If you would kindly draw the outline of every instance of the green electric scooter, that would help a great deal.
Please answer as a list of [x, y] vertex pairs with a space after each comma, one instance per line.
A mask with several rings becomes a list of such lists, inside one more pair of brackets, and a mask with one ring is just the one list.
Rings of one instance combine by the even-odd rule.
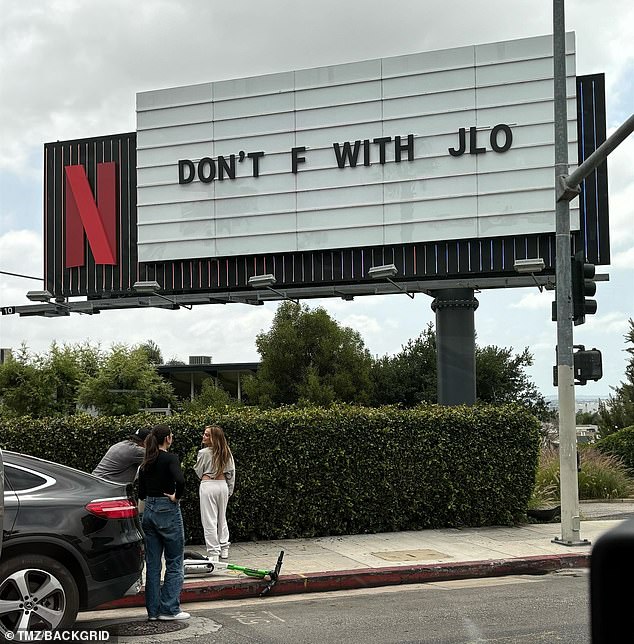
[[231, 563], [219, 562], [211, 562], [204, 555], [194, 552], [185, 551], [184, 556], [184, 573], [185, 577], [207, 576], [215, 571], [230, 570], [238, 571], [250, 577], [261, 579], [268, 582], [260, 594], [262, 596], [268, 594], [278, 580], [283, 561], [284, 551], [282, 550], [279, 555], [275, 566], [273, 570], [256, 569]]

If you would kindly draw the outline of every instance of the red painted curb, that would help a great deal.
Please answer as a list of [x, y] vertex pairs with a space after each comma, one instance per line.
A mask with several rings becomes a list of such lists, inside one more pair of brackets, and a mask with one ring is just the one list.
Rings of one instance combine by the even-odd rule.
[[[590, 564], [590, 554], [569, 553], [558, 555], [542, 555], [510, 559], [488, 560], [459, 563], [441, 563], [413, 566], [400, 566], [308, 573], [304, 575], [282, 575], [271, 591], [275, 595], [344, 590], [426, 582], [527, 574], [541, 574], [564, 568], [587, 568]], [[265, 582], [246, 578], [212, 581], [185, 581], [181, 595], [182, 603], [228, 599], [237, 599], [257, 597], [265, 586]], [[144, 592], [99, 606], [96, 610], [144, 606]]]

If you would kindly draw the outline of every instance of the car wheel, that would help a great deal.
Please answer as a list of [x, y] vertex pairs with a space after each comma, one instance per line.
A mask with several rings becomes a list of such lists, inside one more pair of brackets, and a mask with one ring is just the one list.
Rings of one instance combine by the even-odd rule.
[[79, 595], [76, 582], [66, 567], [49, 557], [33, 555], [21, 555], [9, 559], [0, 565], [0, 634], [22, 630], [32, 631], [62, 629], [70, 627], [74, 623], [79, 607]]

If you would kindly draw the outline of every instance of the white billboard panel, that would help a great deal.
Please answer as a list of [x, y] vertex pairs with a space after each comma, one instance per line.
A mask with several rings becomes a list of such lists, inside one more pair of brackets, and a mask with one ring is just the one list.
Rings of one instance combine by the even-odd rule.
[[[546, 36], [140, 93], [137, 97], [138, 256], [141, 262], [286, 252], [554, 232], [555, 223], [552, 37]], [[572, 167], [577, 160], [574, 33], [566, 35], [569, 157]], [[571, 227], [578, 230], [578, 209], [572, 209]]]

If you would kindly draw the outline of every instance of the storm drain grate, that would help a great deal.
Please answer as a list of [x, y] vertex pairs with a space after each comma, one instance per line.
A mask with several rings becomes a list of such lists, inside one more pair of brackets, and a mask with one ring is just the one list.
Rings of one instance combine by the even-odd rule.
[[452, 559], [449, 555], [430, 549], [414, 549], [412, 550], [400, 550], [373, 552], [369, 553], [373, 556], [388, 561], [408, 562], [413, 561], [420, 561], [444, 559]]

